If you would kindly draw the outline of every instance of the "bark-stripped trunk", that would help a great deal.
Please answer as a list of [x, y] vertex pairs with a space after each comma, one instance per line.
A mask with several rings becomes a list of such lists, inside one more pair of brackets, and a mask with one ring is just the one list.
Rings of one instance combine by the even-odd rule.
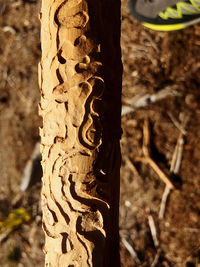
[[122, 71], [120, 45], [120, 0], [42, 0], [41, 21], [42, 58], [40, 66], [40, 80], [41, 94], [40, 113], [43, 118], [43, 126], [40, 130], [43, 173], [42, 206], [43, 214], [43, 227], [45, 234], [45, 266], [53, 267], [64, 266], [92, 266], [96, 267], [103, 266], [120, 266], [119, 251], [118, 217], [120, 153], [119, 141], [121, 133], [120, 123], [121, 111], [121, 83]]

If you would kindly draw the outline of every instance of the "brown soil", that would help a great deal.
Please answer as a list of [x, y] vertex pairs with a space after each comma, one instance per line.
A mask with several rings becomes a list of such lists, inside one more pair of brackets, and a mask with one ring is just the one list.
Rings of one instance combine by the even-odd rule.
[[[120, 234], [133, 248], [141, 263], [137, 263], [131, 256], [121, 241], [121, 256], [122, 266], [152, 266], [155, 256], [159, 254], [159, 258], [156, 266], [200, 266], [200, 243], [199, 239], [200, 227], [199, 219], [200, 211], [200, 181], [199, 177], [200, 159], [199, 131], [200, 119], [200, 93], [199, 89], [200, 79], [200, 26], [196, 25], [182, 31], [169, 33], [154, 32], [145, 28], [130, 16], [126, 1], [122, 2], [122, 47], [124, 67], [123, 94], [123, 103], [136, 96], [161, 92], [163, 88], [175, 88], [179, 95], [166, 97], [162, 100], [151, 103], [128, 114], [122, 118], [123, 137], [122, 142], [121, 193], [120, 210]], [[3, 0], [0, 3], [0, 161], [1, 176], [0, 197], [0, 222], [15, 208], [23, 207], [28, 211], [32, 218], [28, 224], [23, 224], [3, 239], [0, 252], [0, 266], [43, 266], [44, 257], [42, 250], [44, 242], [41, 227], [40, 192], [41, 183], [37, 182], [22, 194], [20, 190], [20, 184], [24, 167], [31, 154], [35, 144], [39, 140], [38, 127], [42, 124], [37, 112], [37, 106], [40, 96], [37, 80], [37, 67], [40, 57], [40, 33], [38, 15], [40, 7], [39, 1]], [[165, 173], [169, 174], [169, 167], [180, 132], [170, 118], [169, 113], [180, 123], [184, 116], [189, 118], [186, 128], [183, 156], [177, 184], [178, 189], [172, 192], [166, 206], [165, 216], [162, 220], [158, 217], [161, 200], [165, 185], [148, 164], [135, 162], [135, 158], [142, 155], [143, 124], [145, 119], [149, 119], [151, 136], [152, 157]], [[148, 219], [151, 214], [155, 223], [159, 244], [156, 248], [151, 235]]]

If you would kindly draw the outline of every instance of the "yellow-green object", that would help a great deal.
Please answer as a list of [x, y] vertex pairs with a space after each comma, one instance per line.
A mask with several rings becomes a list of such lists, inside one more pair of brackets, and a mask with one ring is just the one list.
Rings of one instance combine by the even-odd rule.
[[30, 216], [24, 208], [20, 208], [13, 210], [13, 212], [9, 214], [7, 218], [3, 221], [0, 221], [0, 231], [1, 233], [6, 231], [8, 230], [12, 230], [17, 227], [24, 223], [29, 221], [31, 218]]
[[141, 23], [145, 26], [153, 30], [162, 31], [171, 31], [183, 29], [185, 27], [184, 25], [180, 23], [180, 24], [163, 25], [159, 25], [148, 23], [143, 22], [145, 23]]

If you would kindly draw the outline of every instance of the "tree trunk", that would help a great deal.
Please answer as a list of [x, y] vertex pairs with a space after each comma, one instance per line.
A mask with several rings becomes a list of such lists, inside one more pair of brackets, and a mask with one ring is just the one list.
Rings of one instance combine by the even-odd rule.
[[118, 222], [120, 151], [119, 141], [121, 134], [121, 87], [122, 71], [120, 41], [120, 0], [42, 0], [42, 9], [40, 14], [41, 24], [42, 59], [39, 65], [39, 80], [41, 91], [41, 102], [39, 106], [40, 113], [43, 118], [43, 126], [40, 130], [43, 173], [42, 206], [43, 214], [43, 227], [45, 234], [45, 266], [53, 267], [66, 266], [92, 266], [97, 267], [120, 266]]

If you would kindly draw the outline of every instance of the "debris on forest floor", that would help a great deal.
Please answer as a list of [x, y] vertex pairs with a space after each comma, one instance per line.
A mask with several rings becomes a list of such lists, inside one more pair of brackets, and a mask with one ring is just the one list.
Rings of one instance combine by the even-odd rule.
[[[183, 153], [184, 137], [186, 134], [187, 133], [185, 129], [186, 125], [188, 121], [188, 117], [185, 117], [181, 125], [176, 119], [175, 119], [171, 113], [169, 113], [169, 115], [171, 119], [175, 126], [179, 129], [180, 133], [176, 144], [172, 158], [170, 169], [170, 175], [177, 175], [179, 174], [182, 158]], [[169, 196], [171, 189], [167, 184], [163, 193], [160, 207], [159, 214], [159, 219], [163, 219], [166, 207], [167, 200]]]
[[[40, 144], [41, 143], [37, 142], [32, 153], [30, 158], [27, 162], [24, 169], [23, 174], [21, 181], [21, 183], [20, 188], [22, 192], [26, 191], [29, 186], [31, 182], [31, 179], [33, 174], [36, 161], [40, 161], [41, 156], [40, 153]], [[42, 177], [36, 177], [36, 179], [40, 178]], [[42, 168], [39, 166], [38, 166], [38, 167]]]
[[161, 250], [159, 246], [160, 242], [159, 241], [157, 232], [155, 223], [152, 215], [148, 215], [148, 222], [152, 238], [156, 251], [156, 254], [152, 263], [151, 262], [151, 267], [155, 267], [157, 264], [158, 263], [161, 252]]
[[1, 29], [5, 32], [9, 32], [13, 34], [13, 35], [16, 34], [16, 31], [13, 27], [9, 26], [5, 26]]
[[175, 187], [174, 185], [168, 176], [164, 173], [153, 159], [152, 159], [150, 151], [150, 135], [149, 124], [147, 120], [144, 121], [143, 130], [143, 144], [142, 149], [144, 157], [137, 157], [133, 160], [136, 162], [141, 162], [149, 164], [151, 167], [157, 174], [162, 181], [171, 189], [175, 189]]
[[152, 238], [155, 248], [158, 248], [159, 246], [159, 241], [157, 236], [157, 232], [154, 220], [152, 215], [148, 215], [148, 219], [149, 227], [151, 232]]
[[151, 94], [137, 95], [132, 98], [131, 99], [126, 101], [127, 103], [122, 106], [122, 116], [126, 115], [131, 112], [132, 112], [137, 109], [144, 107], [148, 105], [156, 102], [163, 99], [171, 96], [172, 97], [178, 96], [182, 95], [178, 92], [177, 88], [179, 87], [175, 84], [171, 86], [167, 86], [157, 92]]
[[136, 252], [130, 244], [126, 239], [127, 238], [122, 237], [121, 240], [123, 244], [129, 252], [131, 256], [135, 262], [137, 264], [141, 264], [141, 261], [140, 261]]

